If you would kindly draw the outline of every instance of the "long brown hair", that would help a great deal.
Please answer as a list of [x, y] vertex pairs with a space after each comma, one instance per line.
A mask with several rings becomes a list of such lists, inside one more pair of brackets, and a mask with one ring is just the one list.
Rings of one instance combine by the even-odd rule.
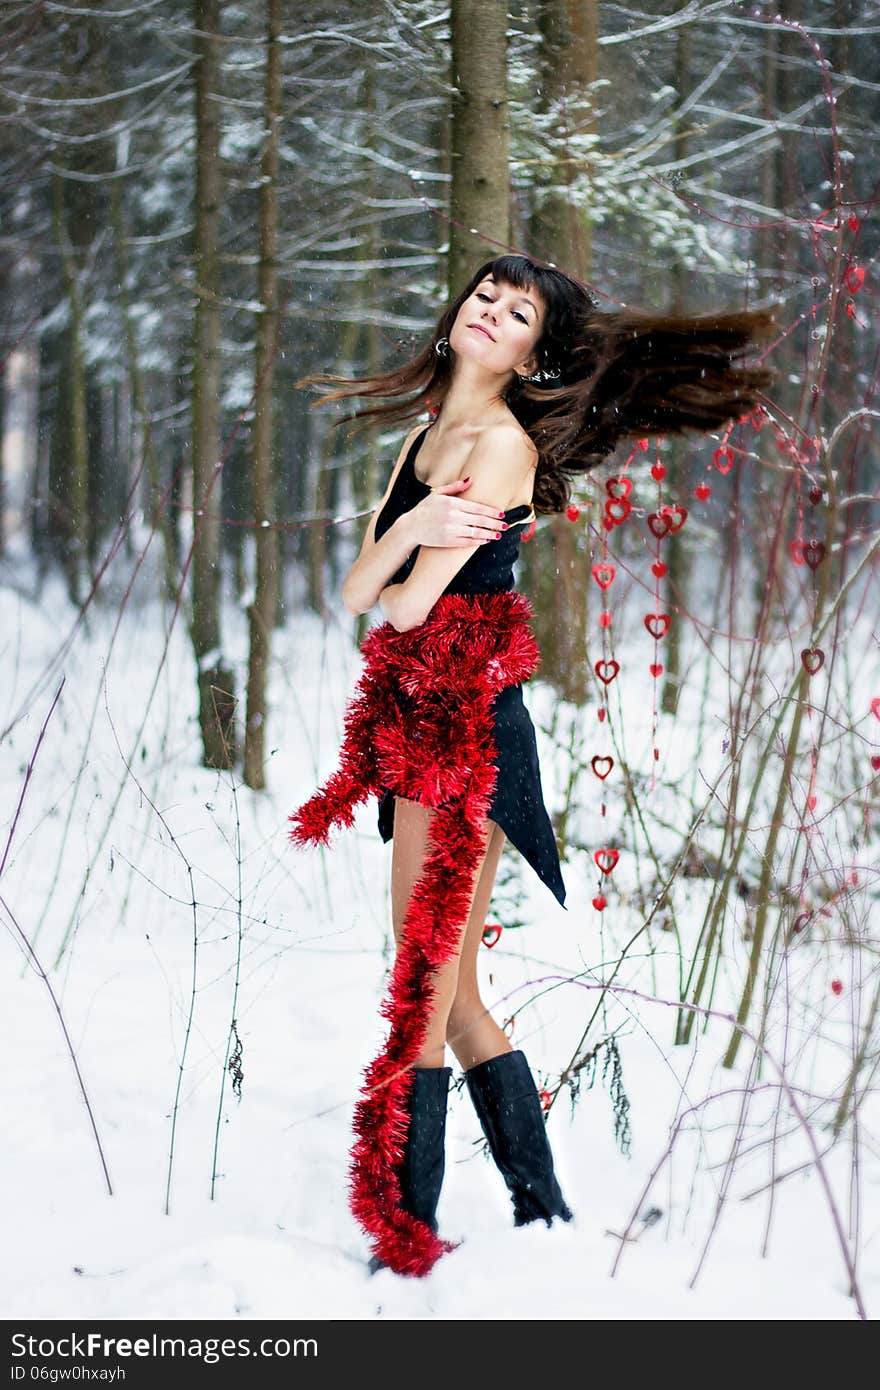
[[354, 379], [330, 373], [310, 374], [295, 385], [344, 383], [310, 405], [355, 396], [392, 400], [387, 404], [364, 407], [333, 422], [361, 421], [356, 430], [379, 420], [408, 420], [442, 404], [452, 376], [454, 354], [449, 346], [441, 356], [434, 344], [449, 335], [461, 306], [486, 276], [524, 290], [535, 288], [546, 306], [545, 320], [535, 349], [541, 381], [533, 382], [514, 376], [504, 399], [540, 453], [532, 498], [536, 513], [561, 512], [570, 498], [570, 478], [587, 472], [613, 451], [621, 437], [711, 431], [753, 410], [777, 373], [765, 365], [742, 365], [736, 360], [780, 330], [771, 308], [682, 315], [631, 309], [603, 313], [587, 289], [564, 272], [520, 254], [505, 254], [484, 263], [441, 315], [428, 343], [411, 360], [380, 374]]

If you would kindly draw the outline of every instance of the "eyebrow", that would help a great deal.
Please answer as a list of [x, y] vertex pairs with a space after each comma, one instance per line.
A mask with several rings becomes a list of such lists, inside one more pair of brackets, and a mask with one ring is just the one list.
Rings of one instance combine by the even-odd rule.
[[[520, 301], [527, 303], [527, 304], [532, 307], [537, 317], [538, 313], [537, 307], [525, 294], [519, 294]], [[496, 282], [492, 276], [488, 276], [482, 283], [490, 283], [494, 288], [498, 289], [498, 282]]]

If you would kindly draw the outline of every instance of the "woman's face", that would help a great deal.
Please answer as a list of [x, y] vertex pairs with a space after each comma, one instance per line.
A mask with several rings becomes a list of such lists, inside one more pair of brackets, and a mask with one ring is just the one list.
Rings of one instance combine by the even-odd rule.
[[473, 292], [462, 304], [449, 335], [450, 348], [459, 356], [471, 358], [500, 375], [507, 375], [513, 369], [521, 375], [531, 374], [537, 365], [533, 350], [541, 335], [545, 313], [545, 305], [535, 289], [521, 290], [511, 284], [496, 281], [489, 275], [476, 286]]

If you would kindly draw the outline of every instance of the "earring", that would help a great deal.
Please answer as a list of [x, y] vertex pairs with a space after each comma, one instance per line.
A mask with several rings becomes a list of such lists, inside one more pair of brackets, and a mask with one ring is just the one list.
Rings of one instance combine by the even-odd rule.
[[518, 378], [520, 382], [525, 382], [538, 383], [542, 380], [553, 380], [561, 377], [561, 372], [558, 370], [540, 370], [529, 376], [521, 376]]
[[449, 354], [449, 341], [448, 337], [442, 337], [436, 341], [434, 347], [435, 353], [446, 358]]

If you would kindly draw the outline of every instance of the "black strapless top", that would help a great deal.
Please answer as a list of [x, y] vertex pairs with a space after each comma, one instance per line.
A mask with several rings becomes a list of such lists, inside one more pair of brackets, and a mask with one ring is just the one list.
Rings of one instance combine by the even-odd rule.
[[[518, 556], [522, 530], [533, 518], [533, 510], [529, 504], [520, 504], [504, 511], [504, 518], [511, 528], [501, 533], [500, 539], [481, 544], [444, 589], [443, 594], [469, 594], [507, 591], [514, 588], [513, 566]], [[414, 440], [399, 471], [387, 502], [377, 517], [374, 536], [377, 542], [399, 516], [416, 505], [431, 491], [431, 485], [419, 479], [415, 471], [415, 459], [432, 422]], [[416, 546], [405, 562], [388, 581], [389, 584], [403, 582], [413, 570], [420, 548]]]

